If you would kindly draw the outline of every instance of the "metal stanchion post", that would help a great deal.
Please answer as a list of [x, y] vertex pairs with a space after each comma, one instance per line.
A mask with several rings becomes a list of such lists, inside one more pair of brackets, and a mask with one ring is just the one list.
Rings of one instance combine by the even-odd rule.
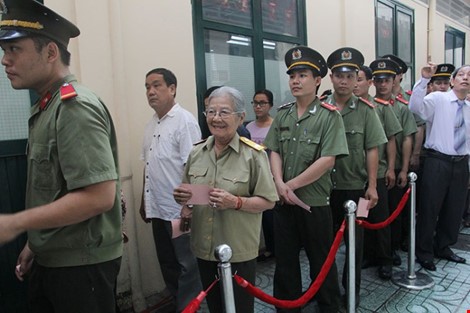
[[408, 176], [410, 183], [411, 192], [410, 213], [410, 231], [409, 238], [408, 261], [408, 272], [403, 271], [395, 273], [392, 278], [392, 282], [398, 286], [414, 290], [422, 290], [434, 286], [434, 282], [431, 277], [424, 273], [415, 273], [415, 255], [416, 219], [416, 184], [417, 176], [414, 172], [410, 172]]
[[232, 256], [232, 252], [231, 247], [225, 244], [217, 246], [214, 253], [216, 258], [221, 262], [218, 265], [218, 269], [221, 283], [223, 296], [225, 307], [225, 313], [236, 313], [235, 305], [233, 287], [232, 278], [232, 274], [230, 260]]
[[355, 221], [356, 217], [355, 214], [357, 207], [356, 203], [351, 200], [344, 202], [344, 207], [346, 212], [348, 231], [348, 270], [348, 277], [347, 281], [348, 285], [347, 306], [347, 313], [354, 313], [356, 304], [355, 291], [355, 279], [356, 257], [355, 244], [356, 240], [355, 235], [355, 227], [356, 229]]

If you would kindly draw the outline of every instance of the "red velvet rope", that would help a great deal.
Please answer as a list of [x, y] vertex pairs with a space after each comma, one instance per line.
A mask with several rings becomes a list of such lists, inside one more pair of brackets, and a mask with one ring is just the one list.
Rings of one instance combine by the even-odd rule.
[[234, 278], [238, 285], [245, 289], [250, 294], [266, 303], [271, 304], [279, 308], [291, 309], [300, 307], [306, 304], [317, 292], [323, 283], [330, 270], [332, 265], [335, 260], [335, 257], [343, 236], [345, 229], [345, 220], [338, 231], [325, 261], [320, 272], [313, 283], [312, 283], [307, 291], [299, 298], [295, 300], [280, 300], [272, 296], [265, 293], [261, 290], [257, 288], [243, 278], [235, 274]]
[[197, 312], [197, 311], [200, 307], [201, 302], [202, 302], [210, 291], [215, 285], [219, 280], [220, 279], [216, 279], [206, 290], [207, 291], [201, 291], [198, 295], [197, 297], [192, 300], [191, 301], [182, 312], [183, 313], [192, 313]]
[[387, 226], [393, 222], [402, 211], [409, 197], [411, 189], [409, 187], [408, 189], [403, 196], [394, 212], [384, 221], [379, 223], [375, 223], [373, 224], [368, 222], [364, 220], [356, 220], [356, 223], [361, 226], [367, 229], [377, 230], [378, 229], [383, 228]]

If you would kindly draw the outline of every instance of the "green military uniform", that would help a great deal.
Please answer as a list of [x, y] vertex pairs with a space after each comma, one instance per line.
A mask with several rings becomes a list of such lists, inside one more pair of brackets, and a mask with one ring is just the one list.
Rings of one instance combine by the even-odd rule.
[[[310, 105], [302, 117], [298, 118], [296, 105], [293, 103], [280, 109], [273, 122], [264, 142], [267, 148], [281, 155], [283, 170], [283, 178], [286, 182], [300, 174], [320, 157], [327, 156], [342, 156], [348, 154], [347, 144], [344, 127], [340, 114], [335, 110], [331, 111], [320, 104], [320, 100], [316, 98]], [[329, 198], [332, 187], [329, 171], [312, 184], [299, 188], [295, 192], [300, 199], [310, 206], [324, 206], [329, 204]]]
[[[344, 109], [340, 111], [346, 131], [349, 153], [348, 157], [339, 158], [336, 162], [331, 175], [334, 189], [343, 190], [359, 190], [364, 188], [368, 178], [366, 163], [366, 150], [379, 146], [386, 143], [387, 139], [379, 119], [371, 103], [367, 100], [363, 100], [353, 95], [348, 101]], [[334, 97], [330, 95], [325, 101], [335, 105]]]
[[[71, 191], [108, 180], [118, 180], [118, 164], [116, 134], [108, 110], [97, 96], [86, 88], [78, 84], [74, 76], [70, 75], [53, 87], [48, 96], [37, 103], [32, 109], [32, 115], [29, 120], [28, 159], [28, 179], [26, 197], [26, 207], [31, 208], [50, 203], [62, 197]], [[74, 266], [99, 263], [115, 259], [122, 256], [121, 216], [119, 193], [119, 184], [117, 184], [114, 206], [111, 210], [83, 222], [59, 228], [40, 230], [32, 230], [28, 232], [29, 246], [35, 254], [35, 260], [43, 266], [52, 267]], [[67, 96], [60, 92], [62, 83], [69, 83], [77, 95], [67, 100], [62, 99]]]
[[[217, 159], [214, 150], [214, 137], [210, 137], [204, 142], [197, 145], [190, 153], [183, 176], [183, 182], [194, 184], [207, 184], [215, 188], [223, 189], [232, 194], [243, 197], [250, 197], [259, 196], [275, 203], [278, 199], [266, 152], [262, 150], [257, 150], [246, 144], [241, 142], [239, 135], [237, 133]], [[242, 262], [254, 259], [258, 256], [262, 213], [251, 213], [232, 209], [218, 210], [207, 205], [203, 206], [194, 206], [192, 217], [191, 245], [194, 255], [198, 258], [210, 261], [217, 261], [214, 255], [215, 248], [221, 244], [227, 244], [232, 248], [233, 254], [230, 262]]]

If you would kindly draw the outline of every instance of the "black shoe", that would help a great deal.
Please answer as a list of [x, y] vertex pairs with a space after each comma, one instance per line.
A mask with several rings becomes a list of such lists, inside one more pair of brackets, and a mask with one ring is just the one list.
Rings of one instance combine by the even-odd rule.
[[466, 259], [459, 256], [452, 252], [450, 255], [443, 256], [441, 255], [436, 255], [438, 258], [445, 259], [452, 262], [459, 263], [466, 263]]
[[378, 274], [379, 278], [383, 279], [384, 280], [390, 280], [392, 276], [392, 266], [390, 265], [380, 265], [378, 269]]
[[466, 218], [463, 223], [463, 227], [467, 228], [470, 227], [470, 218]]
[[275, 256], [274, 255], [274, 254], [270, 252], [266, 252], [262, 254], [257, 257], [257, 262], [263, 262], [267, 261]]
[[423, 261], [419, 259], [417, 259], [417, 261], [421, 266], [427, 270], [432, 271], [436, 271], [436, 267], [433, 261], [425, 260]]
[[365, 261], [364, 259], [361, 265], [361, 269], [366, 269], [370, 267], [374, 267], [379, 265], [378, 264], [376, 261], [372, 260], [365, 259]]
[[402, 262], [401, 258], [398, 254], [396, 250], [394, 250], [392, 251], [393, 265], [396, 266], [400, 266]]

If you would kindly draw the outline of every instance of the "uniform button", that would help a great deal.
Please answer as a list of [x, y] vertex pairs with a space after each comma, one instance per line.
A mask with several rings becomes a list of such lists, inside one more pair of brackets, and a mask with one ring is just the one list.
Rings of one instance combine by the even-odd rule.
[[213, 218], [208, 218], [208, 222], [212, 222], [213, 220]]
[[293, 141], [296, 141], [296, 138], [293, 138]]
[[300, 124], [298, 123], [296, 125], [298, 128]]
[[288, 167], [288, 170], [291, 170], [291, 167]]
[[350, 132], [353, 134], [355, 134], [355, 131], [353, 130]]
[[291, 152], [289, 153], [292, 155], [295, 153]]
[[336, 169], [333, 169], [332, 172], [336, 172]]
[[328, 200], [326, 204], [329, 205], [330, 203]]

